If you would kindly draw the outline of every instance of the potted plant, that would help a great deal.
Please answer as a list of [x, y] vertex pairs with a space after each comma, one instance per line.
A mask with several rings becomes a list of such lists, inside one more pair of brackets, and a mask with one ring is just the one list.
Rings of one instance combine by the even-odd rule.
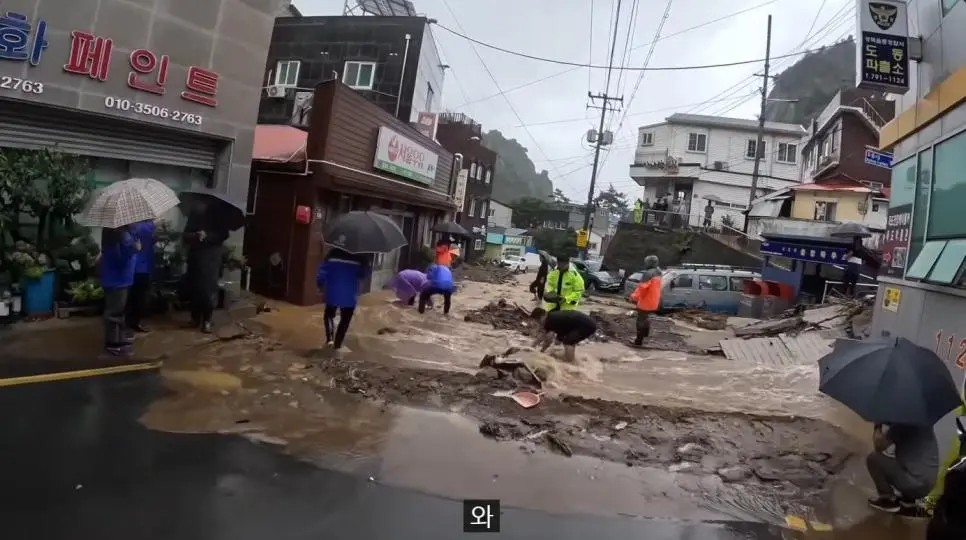
[[34, 246], [22, 241], [15, 243], [14, 249], [9, 258], [24, 288], [25, 296], [24, 308], [27, 316], [33, 317], [53, 314], [54, 309], [55, 279], [55, 273], [48, 256], [38, 251]]
[[83, 281], [75, 282], [70, 283], [67, 290], [70, 300], [70, 306], [65, 310], [69, 313], [79, 313], [96, 315], [101, 312], [104, 295], [104, 290], [96, 279], [91, 278]]

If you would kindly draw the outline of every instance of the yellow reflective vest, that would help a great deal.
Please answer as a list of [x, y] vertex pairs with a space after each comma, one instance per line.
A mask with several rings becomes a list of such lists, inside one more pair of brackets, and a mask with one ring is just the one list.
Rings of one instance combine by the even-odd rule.
[[[582, 278], [575, 268], [572, 267], [565, 272], [564, 271], [561, 279], [561, 270], [555, 269], [548, 275], [545, 288], [545, 295], [557, 295], [559, 298], [559, 309], [564, 310], [575, 310], [581, 299], [584, 291], [584, 283]], [[548, 312], [558, 308], [557, 303], [547, 303], [545, 307]], [[562, 278], [559, 295], [558, 293], [558, 286]]]

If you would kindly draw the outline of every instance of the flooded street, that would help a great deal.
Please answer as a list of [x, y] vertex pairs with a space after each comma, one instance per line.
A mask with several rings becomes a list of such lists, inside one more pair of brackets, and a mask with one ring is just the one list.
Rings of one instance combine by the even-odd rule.
[[[218, 433], [239, 435], [321, 466], [364, 477], [376, 482], [453, 498], [499, 498], [507, 505], [551, 512], [696, 520], [735, 520], [767, 523], [799, 535], [862, 527], [874, 532], [869, 538], [907, 538], [882, 535], [896, 527], [869, 513], [864, 503], [866, 478], [859, 462], [865, 451], [866, 424], [817, 392], [817, 370], [814, 365], [767, 366], [696, 353], [728, 334], [723, 330], [704, 330], [667, 319], [656, 322], [655, 342], [681, 342], [680, 350], [636, 349], [602, 335], [578, 347], [578, 364], [570, 365], [528, 348], [527, 325], [513, 331], [463, 320], [496, 299], [529, 311], [534, 305], [521, 281], [512, 285], [463, 282], [449, 317], [434, 309], [423, 315], [380, 292], [363, 297], [347, 341], [351, 353], [339, 361], [323, 350], [321, 309], [282, 306], [243, 324], [252, 333], [239, 339], [221, 340], [165, 359], [164, 380], [171, 393], [151, 404], [141, 421], [152, 429], [182, 433]], [[505, 396], [515, 383], [479, 367], [484, 356], [510, 350], [545, 379], [541, 404], [526, 410]], [[617, 297], [589, 300], [584, 309], [620, 317], [628, 312]]]

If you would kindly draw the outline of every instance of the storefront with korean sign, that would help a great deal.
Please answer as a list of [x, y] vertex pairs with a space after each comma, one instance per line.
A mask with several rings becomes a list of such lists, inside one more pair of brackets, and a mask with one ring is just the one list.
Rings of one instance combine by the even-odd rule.
[[[102, 0], [96, 8], [50, 9], [49, 2], [19, 2], [0, 11], [0, 148], [49, 149], [90, 157], [97, 181], [102, 184], [132, 176], [151, 176], [181, 188], [201, 183], [229, 191], [242, 198], [247, 188], [253, 133], [258, 104], [260, 82], [274, 15], [268, 5], [263, 12], [251, 7], [244, 22], [236, 16], [218, 17], [220, 1], [204, 0], [177, 6], [149, 5], [145, 7], [118, 0]], [[250, 54], [243, 62], [230, 56]]]
[[[293, 142], [291, 156], [303, 148], [306, 159], [299, 163], [286, 162], [287, 170], [279, 170], [279, 163], [255, 162], [256, 188], [249, 193], [255, 209], [246, 236], [246, 258], [253, 263], [252, 291], [302, 305], [316, 304], [321, 300], [314, 282], [315, 270], [325, 253], [323, 232], [328, 221], [345, 212], [361, 210], [380, 213], [397, 222], [409, 245], [390, 253], [374, 255], [367, 290], [379, 290], [402, 268], [424, 268], [431, 259], [424, 256], [437, 237], [432, 228], [441, 221], [453, 220], [458, 207], [455, 200], [465, 191], [465, 178], [461, 190], [452, 154], [412, 126], [402, 122], [338, 80], [323, 82], [316, 88], [305, 140]], [[317, 209], [309, 223], [295, 222], [298, 207]], [[270, 260], [276, 260], [284, 276], [271, 276]]]

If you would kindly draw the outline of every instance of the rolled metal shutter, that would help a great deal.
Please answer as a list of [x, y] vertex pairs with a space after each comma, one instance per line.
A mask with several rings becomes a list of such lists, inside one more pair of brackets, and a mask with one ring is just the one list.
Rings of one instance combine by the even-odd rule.
[[83, 155], [179, 166], [210, 170], [215, 168], [218, 151], [228, 141], [209, 138], [190, 133], [133, 121], [126, 121], [104, 116], [47, 106], [0, 100], [0, 147], [32, 149], [55, 148], [62, 152]]

